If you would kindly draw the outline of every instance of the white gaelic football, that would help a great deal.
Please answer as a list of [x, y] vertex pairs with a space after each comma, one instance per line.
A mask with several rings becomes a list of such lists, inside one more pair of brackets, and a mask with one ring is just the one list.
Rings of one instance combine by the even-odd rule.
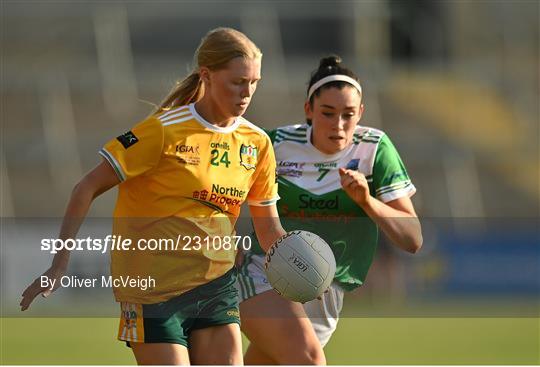
[[336, 262], [332, 251], [327, 243], [318, 236], [310, 232], [298, 230], [288, 233], [277, 240], [267, 252], [265, 264], [267, 278], [274, 289], [285, 298], [299, 302], [308, 302], [323, 294], [329, 287], [334, 277], [336, 269]]

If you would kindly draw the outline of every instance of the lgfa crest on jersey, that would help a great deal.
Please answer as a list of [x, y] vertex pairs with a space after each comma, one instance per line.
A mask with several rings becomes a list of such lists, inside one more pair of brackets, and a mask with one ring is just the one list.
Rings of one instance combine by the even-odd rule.
[[258, 151], [258, 148], [254, 146], [242, 144], [240, 148], [240, 164], [246, 168], [247, 170], [256, 168]]

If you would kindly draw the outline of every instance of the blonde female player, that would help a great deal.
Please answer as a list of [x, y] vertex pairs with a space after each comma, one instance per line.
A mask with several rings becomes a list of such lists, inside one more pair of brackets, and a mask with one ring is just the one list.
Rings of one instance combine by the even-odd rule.
[[[276, 206], [275, 159], [270, 138], [260, 129], [240, 116], [246, 111], [260, 78], [262, 52], [243, 33], [227, 28], [219, 28], [209, 32], [202, 40], [195, 55], [197, 68], [175, 87], [155, 113], [124, 134], [108, 142], [100, 152], [104, 160], [75, 186], [67, 208], [59, 237], [63, 239], [74, 238], [93, 200], [99, 195], [118, 184], [119, 190], [114, 216], [113, 232], [126, 238], [141, 239], [182, 237], [182, 242], [175, 248], [150, 251], [142, 247], [133, 247], [126, 251], [111, 251], [111, 273], [113, 277], [155, 278], [155, 286], [144, 291], [138, 288], [114, 287], [115, 298], [121, 303], [121, 317], [118, 339], [128, 342], [139, 364], [243, 364], [237, 293], [235, 286], [234, 251], [226, 251], [226, 235], [231, 235], [242, 203], [248, 201], [260, 242], [267, 247], [284, 232], [277, 216]], [[60, 251], [44, 276], [59, 280], [68, 267], [69, 251]], [[39, 278], [24, 291], [21, 306], [24, 311], [38, 294], [49, 295], [52, 290], [40, 287]], [[205, 236], [223, 237], [223, 248], [216, 248], [204, 241]]]
[[330, 244], [336, 258], [337, 270], [333, 284], [320, 300], [314, 300], [303, 305], [285, 300], [271, 289], [265, 276], [262, 252], [254, 248], [245, 257], [238, 279], [241, 301], [242, 329], [251, 342], [245, 356], [245, 364], [325, 364], [326, 360], [322, 348], [329, 340], [336, 327], [345, 291], [350, 291], [363, 284], [376, 249], [379, 228], [401, 249], [414, 253], [422, 246], [421, 228], [410, 199], [415, 189], [396, 150], [387, 136], [382, 131], [359, 125], [364, 108], [362, 101], [362, 89], [354, 73], [341, 65], [341, 58], [334, 56], [321, 59], [319, 68], [312, 74], [309, 84], [305, 112], [307, 123], [279, 128], [270, 132], [276, 154], [280, 201], [278, 207], [281, 219], [287, 229], [304, 229], [318, 234]]

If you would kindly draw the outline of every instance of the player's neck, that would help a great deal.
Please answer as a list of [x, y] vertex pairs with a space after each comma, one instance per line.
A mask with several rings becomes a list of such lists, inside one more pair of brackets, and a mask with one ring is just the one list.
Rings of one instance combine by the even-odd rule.
[[198, 114], [207, 121], [213, 125], [224, 128], [232, 125], [235, 121], [236, 117], [225, 116], [220, 112], [218, 108], [209, 100], [203, 97], [204, 98], [195, 103], [195, 108]]

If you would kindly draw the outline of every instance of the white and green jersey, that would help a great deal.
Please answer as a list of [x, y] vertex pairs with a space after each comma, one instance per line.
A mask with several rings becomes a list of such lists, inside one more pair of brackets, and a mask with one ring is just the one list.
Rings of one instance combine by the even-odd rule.
[[[282, 223], [287, 231], [301, 229], [316, 233], [329, 243], [335, 255], [337, 266], [335, 279], [347, 290], [352, 290], [363, 283], [374, 256], [378, 240], [378, 230], [376, 225], [357, 204], [352, 201], [341, 187], [338, 168], [356, 169], [365, 175], [372, 195], [383, 202], [388, 202], [401, 197], [412, 196], [416, 190], [409, 177], [398, 153], [388, 137], [384, 132], [373, 128], [357, 126], [354, 133], [353, 144], [341, 152], [331, 155], [323, 154], [310, 143], [311, 127], [306, 123], [278, 128], [268, 132], [273, 143], [277, 164], [278, 191], [280, 198], [277, 204]], [[258, 254], [262, 251], [258, 245], [254, 251]]]

